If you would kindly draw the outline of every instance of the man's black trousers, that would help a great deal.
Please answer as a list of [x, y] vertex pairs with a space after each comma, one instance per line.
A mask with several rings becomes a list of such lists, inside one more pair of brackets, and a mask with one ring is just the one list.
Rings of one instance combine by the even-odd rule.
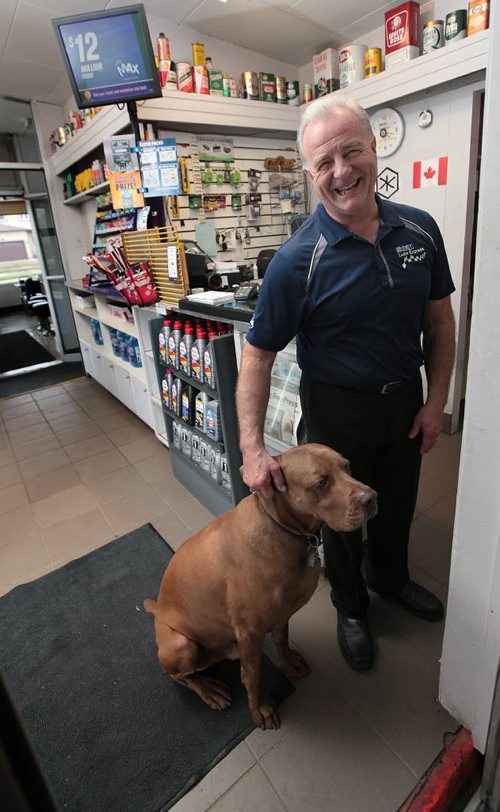
[[[422, 385], [420, 377], [387, 394], [353, 391], [311, 380], [302, 374], [300, 394], [307, 441], [325, 444], [333, 448], [349, 460], [353, 477], [377, 490], [378, 496], [378, 514], [367, 525], [366, 580], [377, 591], [390, 593], [399, 590], [408, 580], [408, 547], [410, 527], [414, 515], [421, 463], [421, 434], [411, 441], [408, 436], [415, 416], [422, 404]], [[325, 529], [323, 536], [326, 567], [332, 588], [332, 601], [340, 612], [354, 618], [365, 618], [369, 603], [367, 589], [361, 570], [363, 551], [361, 530], [349, 533]]]

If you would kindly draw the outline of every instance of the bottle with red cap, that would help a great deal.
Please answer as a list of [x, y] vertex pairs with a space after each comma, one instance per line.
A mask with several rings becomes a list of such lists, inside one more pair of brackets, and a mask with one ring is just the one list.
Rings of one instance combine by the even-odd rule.
[[185, 324], [184, 329], [184, 334], [181, 339], [179, 346], [179, 367], [180, 371], [187, 375], [191, 375], [191, 349], [194, 342], [194, 327], [191, 321], [187, 320]]
[[204, 349], [203, 356], [204, 383], [211, 388], [216, 388], [214, 361], [213, 350], [213, 340], [218, 337], [217, 332], [210, 332], [208, 336], [208, 341]]
[[204, 383], [203, 360], [203, 355], [207, 340], [207, 334], [204, 328], [200, 326], [196, 331], [196, 339], [191, 348], [191, 376], [201, 383]]
[[174, 369], [179, 369], [179, 349], [183, 331], [183, 324], [181, 320], [174, 320], [173, 329], [168, 340], [168, 362], [170, 367]]
[[171, 319], [166, 319], [163, 321], [163, 325], [159, 333], [158, 341], [159, 343], [159, 359], [161, 364], [166, 365], [168, 357], [168, 339], [170, 335], [172, 327], [172, 323]]

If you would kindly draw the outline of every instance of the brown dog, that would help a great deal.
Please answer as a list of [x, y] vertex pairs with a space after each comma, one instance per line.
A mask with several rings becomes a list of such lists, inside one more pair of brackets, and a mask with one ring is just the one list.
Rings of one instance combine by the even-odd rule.
[[241, 659], [241, 677], [247, 691], [249, 707], [254, 723], [264, 729], [278, 729], [279, 717], [271, 702], [261, 694], [260, 679], [261, 648], [267, 632], [271, 632], [278, 651], [280, 667], [290, 679], [304, 676], [311, 671], [302, 656], [288, 647], [288, 619], [312, 596], [317, 584], [320, 570], [316, 535], [323, 524], [337, 530], [352, 531], [376, 514], [376, 492], [349, 476], [349, 463], [329, 447], [317, 444], [297, 446], [278, 457], [287, 485], [287, 491], [262, 501], [255, 493], [246, 497], [235, 508], [216, 518], [182, 545], [172, 558], [163, 577], [157, 602], [150, 599], [144, 600], [144, 608], [155, 616], [155, 627], [159, 661], [164, 671], [176, 681], [195, 691], [211, 708], [220, 710], [230, 705], [232, 699], [226, 685], [199, 672], [224, 658]]

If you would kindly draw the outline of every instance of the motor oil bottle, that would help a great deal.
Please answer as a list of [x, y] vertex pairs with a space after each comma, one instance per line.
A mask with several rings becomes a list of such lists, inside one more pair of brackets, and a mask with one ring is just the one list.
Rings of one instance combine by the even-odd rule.
[[174, 377], [170, 391], [170, 410], [180, 417], [181, 405], [181, 399], [182, 391], [181, 389], [182, 383], [179, 379]]
[[173, 443], [174, 447], [180, 450], [181, 448], [181, 424], [177, 421], [174, 420], [172, 425], [173, 435]]
[[190, 425], [195, 425], [195, 407], [196, 391], [192, 385], [186, 384], [183, 389], [181, 397], [181, 417], [184, 422]]
[[171, 407], [171, 383], [168, 374], [170, 370], [167, 368], [163, 377], [161, 387], [161, 393], [163, 405], [168, 409], [172, 408]]
[[191, 375], [191, 351], [194, 341], [194, 327], [191, 321], [186, 321], [184, 329], [185, 331], [179, 345], [179, 368], [185, 375]]
[[213, 332], [209, 334], [209, 339], [203, 354], [203, 361], [204, 383], [211, 388], [216, 388], [214, 361], [213, 352], [213, 339], [217, 338], [217, 333]]
[[210, 474], [213, 480], [220, 484], [221, 482], [221, 452], [216, 450], [215, 448], [211, 447], [209, 452], [210, 468]]
[[168, 362], [170, 367], [174, 369], [179, 369], [179, 348], [182, 335], [183, 324], [181, 320], [174, 320], [173, 329], [168, 339]]
[[200, 464], [201, 459], [200, 452], [200, 439], [196, 433], [192, 432], [191, 457], [194, 463]]
[[181, 431], [181, 447], [182, 453], [191, 458], [192, 448], [192, 432], [187, 426], [182, 426]]
[[201, 326], [197, 330], [196, 339], [191, 348], [191, 376], [202, 384], [204, 382], [203, 365], [203, 355], [207, 340], [207, 333]]
[[209, 445], [206, 440], [200, 439], [200, 465], [203, 470], [209, 473], [210, 469], [209, 450]]
[[210, 398], [206, 392], [199, 392], [195, 399], [195, 422], [194, 424], [197, 429], [202, 432], [206, 432], [206, 408]]
[[219, 442], [222, 440], [222, 435], [219, 402], [216, 400], [210, 400], [206, 407], [206, 434], [212, 439]]
[[172, 327], [172, 323], [171, 319], [165, 319], [159, 333], [158, 339], [159, 349], [159, 359], [161, 364], [165, 365], [167, 364], [168, 354], [168, 339], [170, 335]]
[[232, 491], [228, 460], [227, 455], [223, 454], [221, 456], [221, 483], [223, 487], [229, 491]]

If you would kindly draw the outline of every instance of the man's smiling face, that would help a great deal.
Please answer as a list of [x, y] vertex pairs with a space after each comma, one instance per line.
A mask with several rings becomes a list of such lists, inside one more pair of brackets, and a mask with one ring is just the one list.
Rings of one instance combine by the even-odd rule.
[[369, 217], [376, 209], [374, 191], [377, 173], [377, 164], [375, 148], [375, 139], [370, 137], [359, 118], [347, 108], [340, 108], [323, 118], [313, 121], [306, 127], [303, 138], [303, 150], [306, 166], [306, 171], [313, 183], [320, 199], [327, 211], [334, 219], [348, 227], [360, 219]]

